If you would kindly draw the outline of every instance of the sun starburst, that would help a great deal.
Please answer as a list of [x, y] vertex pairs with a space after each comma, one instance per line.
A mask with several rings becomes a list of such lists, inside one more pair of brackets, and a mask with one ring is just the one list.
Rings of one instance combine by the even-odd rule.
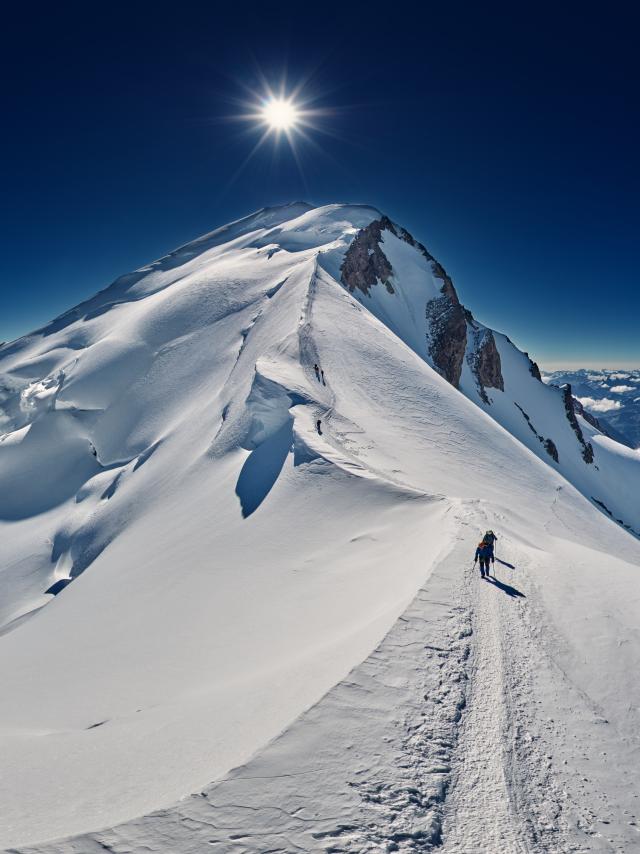
[[245, 126], [244, 137], [249, 138], [258, 133], [257, 139], [227, 183], [227, 187], [232, 186], [248, 165], [271, 140], [274, 164], [280, 151], [285, 150], [294, 160], [305, 188], [307, 184], [303, 169], [301, 149], [306, 146], [313, 149], [316, 156], [325, 156], [325, 151], [313, 137], [316, 132], [336, 136], [327, 126], [327, 120], [336, 115], [336, 108], [328, 108], [324, 102], [325, 93], [320, 94], [317, 90], [311, 91], [309, 75], [300, 81], [297, 86], [288, 86], [284, 75], [279, 86], [272, 86], [263, 74], [259, 71], [259, 87], [254, 88], [242, 83], [246, 97], [232, 99], [239, 109], [233, 114], [225, 117], [226, 121], [242, 122]]
[[262, 115], [264, 122], [268, 125], [269, 129], [277, 132], [294, 130], [301, 117], [299, 108], [290, 100], [284, 98], [274, 97], [270, 97], [262, 106]]

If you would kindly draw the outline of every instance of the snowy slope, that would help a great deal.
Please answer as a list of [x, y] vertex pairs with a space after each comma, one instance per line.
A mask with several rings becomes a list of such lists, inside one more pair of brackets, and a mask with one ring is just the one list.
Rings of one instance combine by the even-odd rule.
[[628, 452], [626, 447], [602, 437], [601, 431], [577, 409], [569, 386], [562, 389], [544, 384], [537, 366], [506, 337], [480, 324], [460, 302], [452, 282], [443, 267], [405, 230], [383, 216], [362, 232], [351, 246], [340, 269], [341, 279], [361, 303], [366, 306], [419, 355], [536, 454], [556, 468], [586, 496], [624, 527], [640, 533], [640, 451]]
[[[481, 406], [538, 455], [548, 460], [586, 496], [607, 512], [622, 525], [636, 532], [640, 532], [640, 452], [632, 450], [604, 435], [575, 408], [570, 385], [561, 389], [543, 384], [527, 370], [528, 359], [503, 335], [495, 334], [496, 345], [500, 355], [505, 390], [491, 389], [486, 391], [487, 400], [483, 400], [467, 369], [461, 388]], [[547, 449], [549, 439], [553, 442], [555, 454]]]
[[[639, 542], [591, 502], [596, 470], [601, 501], [637, 526], [638, 458], [580, 421], [584, 443], [580, 445], [558, 392], [529, 374], [529, 360], [496, 333], [504, 390], [478, 390], [473, 319], [463, 314], [465, 336], [457, 390], [446, 375], [459, 353], [444, 333], [462, 328], [441, 267], [406, 232], [370, 224], [385, 222], [372, 207], [298, 205], [263, 211], [225, 227], [126, 277], [42, 330], [0, 349], [4, 421], [0, 449], [1, 603], [4, 634], [0, 639], [1, 846], [17, 847], [134, 820], [103, 838], [85, 837], [45, 850], [197, 851], [217, 832], [216, 851], [262, 851], [265, 837], [284, 827], [287, 850], [329, 850], [338, 838], [345, 850], [430, 850], [444, 833], [450, 851], [484, 850], [468, 834], [512, 840], [500, 850], [543, 850], [551, 837], [569, 845], [590, 838], [603, 792], [619, 844], [636, 841], [630, 780], [637, 757], [640, 696], [627, 677], [638, 655]], [[466, 569], [480, 532], [489, 525], [501, 534], [503, 586], [482, 590]], [[170, 805], [238, 767], [229, 796], [216, 785], [201, 797]], [[593, 755], [590, 784], [578, 780], [595, 737], [606, 743], [606, 760]], [[514, 403], [526, 411], [538, 432], [556, 443], [560, 464], [551, 459]], [[473, 814], [474, 774], [490, 795], [483, 818]], [[272, 781], [300, 773], [300, 784], [284, 792]], [[599, 469], [588, 468], [581, 455], [588, 441]], [[515, 729], [504, 747], [500, 714]], [[493, 716], [478, 705], [492, 691]], [[386, 782], [389, 792], [377, 800], [371, 793]], [[556, 810], [549, 792], [565, 792]], [[481, 745], [494, 744], [487, 764]], [[162, 806], [161, 815], [135, 819]]]

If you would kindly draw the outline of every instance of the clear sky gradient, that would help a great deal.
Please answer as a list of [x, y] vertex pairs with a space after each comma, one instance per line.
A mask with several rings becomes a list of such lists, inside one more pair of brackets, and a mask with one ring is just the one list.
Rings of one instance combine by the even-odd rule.
[[[422, 240], [451, 274], [463, 301], [479, 319], [506, 333], [544, 366], [640, 366], [638, 251], [640, 168], [638, 22], [629, 4], [608, 3], [592, 14], [585, 4], [326, 4], [170, 4], [28, 5], [22, 12], [5, 10], [2, 29], [3, 103], [0, 286], [0, 341], [24, 334], [101, 288], [118, 276], [217, 226], [260, 207], [301, 198], [317, 204], [348, 200], [376, 205]], [[300, 95], [327, 113], [307, 141], [297, 140], [298, 163], [287, 145], [269, 141], [245, 162], [260, 135], [256, 127], [228, 118], [243, 112], [248, 90], [260, 90], [261, 75], [277, 87], [285, 72], [291, 88], [304, 82]]]

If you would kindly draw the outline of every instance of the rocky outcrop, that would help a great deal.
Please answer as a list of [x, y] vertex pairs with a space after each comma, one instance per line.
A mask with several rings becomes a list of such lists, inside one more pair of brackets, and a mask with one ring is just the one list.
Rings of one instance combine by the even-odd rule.
[[395, 235], [395, 230], [392, 223], [386, 217], [382, 217], [361, 230], [353, 240], [346, 254], [341, 267], [341, 280], [351, 293], [358, 289], [368, 296], [370, 288], [380, 282], [386, 285], [388, 290], [393, 293], [393, 288], [389, 281], [393, 271], [391, 265], [381, 249], [380, 245], [383, 229], [391, 230]]
[[586, 443], [583, 449], [582, 454], [584, 461], [588, 464], [592, 464], [594, 460], [594, 456], [593, 447], [590, 443]]
[[559, 461], [559, 456], [557, 448], [552, 439], [540, 435], [534, 426], [529, 415], [519, 404], [514, 402], [514, 404], [524, 417], [530, 429], [543, 446], [545, 450], [554, 460], [557, 464]]
[[450, 296], [444, 293], [441, 296], [428, 302], [426, 308], [428, 352], [436, 368], [454, 387], [458, 388], [461, 374], [467, 339], [467, 327], [465, 314], [459, 302], [452, 300]]
[[582, 456], [585, 463], [592, 464], [594, 459], [593, 448], [591, 444], [585, 441], [582, 431], [576, 417], [575, 400], [572, 394], [571, 385], [568, 383], [562, 387], [563, 401], [567, 418], [582, 448]]
[[383, 231], [387, 231], [414, 247], [426, 258], [431, 268], [432, 275], [442, 283], [440, 296], [427, 301], [425, 308], [427, 352], [435, 367], [453, 386], [458, 387], [466, 348], [466, 323], [465, 310], [460, 303], [452, 281], [444, 269], [420, 242], [415, 240], [410, 233], [396, 225], [386, 216], [382, 216], [358, 232], [346, 253], [340, 270], [342, 283], [352, 292], [358, 290], [367, 295], [372, 287], [379, 283], [383, 283], [391, 295], [395, 292], [392, 282], [393, 270], [380, 245]]
[[555, 461], [557, 464], [559, 461], [559, 457], [557, 449], [554, 442], [550, 439], [546, 439], [543, 444], [546, 451]]
[[[471, 323], [473, 339], [473, 346], [467, 356], [467, 360], [476, 379], [481, 397], [485, 403], [490, 404], [490, 400], [486, 393], [486, 388], [493, 388], [504, 391], [504, 380], [502, 375], [500, 355], [492, 331], [483, 327], [477, 326], [471, 317]], [[470, 313], [466, 312], [469, 318]]]
[[[532, 376], [539, 381], [542, 382], [541, 374], [537, 363], [529, 358], [529, 370]], [[527, 355], [529, 354], [524, 354]]]
[[504, 380], [501, 371], [501, 361], [493, 333], [488, 329], [484, 336], [478, 352], [476, 371], [478, 379], [481, 385], [486, 388], [494, 388], [504, 391]]
[[[529, 373], [536, 379], [542, 383], [542, 379], [539, 367], [529, 356], [528, 352], [525, 351], [523, 354], [528, 360], [529, 364]], [[510, 339], [506, 339], [511, 343]]]

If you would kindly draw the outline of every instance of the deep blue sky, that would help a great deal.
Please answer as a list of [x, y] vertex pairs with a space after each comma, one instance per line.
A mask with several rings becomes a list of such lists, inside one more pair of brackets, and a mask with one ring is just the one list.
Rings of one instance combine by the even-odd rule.
[[[38, 4], [2, 15], [3, 132], [0, 136], [2, 182], [0, 280], [0, 341], [23, 334], [134, 268], [211, 229], [262, 206], [302, 198], [318, 204], [334, 201], [366, 202], [379, 207], [425, 243], [451, 273], [461, 297], [478, 318], [503, 331], [546, 366], [571, 364], [640, 366], [638, 253], [640, 167], [638, 24], [629, 5], [603, 4], [597, 14], [582, 6], [526, 4], [293, 4], [154, 4]], [[286, 68], [291, 85], [307, 78], [303, 94], [335, 112], [300, 150], [303, 179], [286, 145], [266, 145], [230, 185], [257, 138], [242, 125], [221, 119], [241, 111], [234, 100], [245, 97], [245, 86], [259, 88], [258, 68], [275, 86]]]

